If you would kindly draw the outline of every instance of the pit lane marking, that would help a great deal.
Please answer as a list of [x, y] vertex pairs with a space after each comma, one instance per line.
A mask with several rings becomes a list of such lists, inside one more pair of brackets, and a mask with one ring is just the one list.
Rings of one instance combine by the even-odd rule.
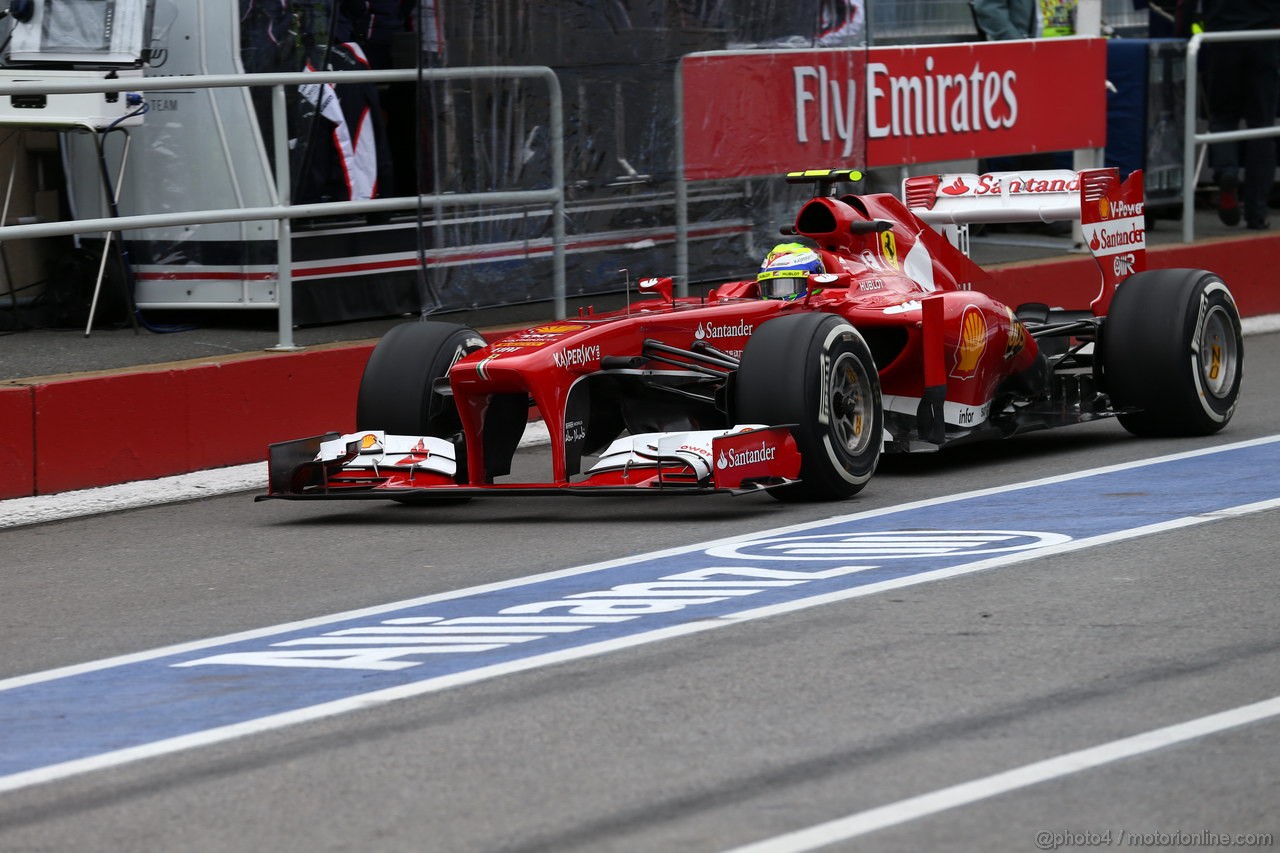
[[[911, 503], [245, 632], [0, 681], [0, 792], [514, 673], [826, 604], [1131, 538], [1280, 507], [1280, 486], [1270, 474], [1280, 466], [1280, 435], [1271, 437]], [[899, 542], [905, 534], [982, 546], [1004, 541], [1005, 553], [919, 554], [914, 560], [884, 550], [875, 561], [833, 561], [806, 554], [789, 563], [709, 553], [763, 542], [806, 541], [832, 528], [854, 538], [862, 529]], [[1060, 532], [974, 531], [965, 525], [975, 517], [998, 518], [1032, 530], [1059, 527]], [[1067, 499], [1095, 501], [1094, 511], [1063, 514], [1058, 509]], [[1042, 547], [1020, 548], [1027, 536], [1044, 537]], [[249, 699], [249, 710], [228, 699], [238, 691]], [[585, 627], [584, 631], [555, 632], [552, 627]], [[377, 637], [376, 643], [330, 641]], [[132, 691], [145, 691], [148, 702], [137, 702]], [[440, 635], [414, 629], [450, 628]]]
[[880, 830], [1133, 757], [1274, 717], [1280, 715], [1280, 696], [1067, 753], [853, 814], [824, 823], [732, 849], [726, 853], [802, 853], [853, 839]]

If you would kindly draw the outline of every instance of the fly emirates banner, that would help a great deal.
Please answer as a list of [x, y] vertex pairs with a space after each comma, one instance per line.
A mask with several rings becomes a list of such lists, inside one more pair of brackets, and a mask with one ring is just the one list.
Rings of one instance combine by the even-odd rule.
[[807, 168], [876, 167], [1104, 146], [1106, 127], [1106, 42], [1100, 38], [1073, 37], [948, 45], [777, 51], [738, 51], [691, 54], [681, 61], [686, 180], [766, 175]]

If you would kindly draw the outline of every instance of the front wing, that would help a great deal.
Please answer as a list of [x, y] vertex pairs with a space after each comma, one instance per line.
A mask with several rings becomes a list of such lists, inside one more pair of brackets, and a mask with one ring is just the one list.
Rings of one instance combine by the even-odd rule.
[[436, 437], [391, 435], [376, 430], [340, 435], [335, 433], [273, 444], [269, 453], [269, 492], [256, 500], [277, 499], [302, 500], [365, 499], [413, 501], [494, 495], [740, 494], [798, 482], [801, 460], [793, 435], [787, 426], [746, 425], [730, 429], [644, 434], [616, 439], [580, 480], [560, 483], [459, 483], [457, 460], [460, 448], [450, 441]]

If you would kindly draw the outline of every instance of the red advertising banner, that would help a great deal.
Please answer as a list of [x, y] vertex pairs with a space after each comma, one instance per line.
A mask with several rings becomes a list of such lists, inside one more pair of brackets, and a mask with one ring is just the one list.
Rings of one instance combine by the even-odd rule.
[[1106, 42], [1099, 38], [1053, 38], [1037, 40], [975, 43], [929, 47], [874, 48], [868, 53], [866, 122], [868, 167], [1100, 147], [1106, 143]]
[[864, 104], [865, 50], [828, 49], [824, 50], [730, 52], [688, 55], [681, 62], [686, 180], [694, 180], [774, 174], [802, 168], [861, 167], [865, 160]]
[[875, 167], [1104, 146], [1106, 129], [1106, 40], [1084, 37], [886, 48], [694, 54], [682, 60], [685, 177], [694, 180], [772, 174], [806, 168]]

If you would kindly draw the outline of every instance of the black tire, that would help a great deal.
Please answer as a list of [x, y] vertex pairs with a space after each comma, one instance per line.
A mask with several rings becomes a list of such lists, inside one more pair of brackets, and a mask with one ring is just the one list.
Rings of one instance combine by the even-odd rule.
[[1243, 343], [1239, 313], [1228, 287], [1214, 273], [1193, 269], [1169, 269], [1140, 272], [1119, 285], [1102, 328], [1103, 383], [1116, 410], [1132, 409], [1119, 415], [1120, 423], [1131, 433], [1142, 436], [1201, 436], [1218, 432], [1229, 422], [1236, 408], [1243, 373]]
[[790, 425], [802, 457], [801, 483], [769, 490], [771, 495], [782, 501], [840, 500], [853, 496], [865, 486], [876, 469], [882, 445], [884, 414], [878, 375], [871, 352], [859, 332], [847, 320], [831, 314], [807, 313], [777, 318], [762, 325], [749, 340], [744, 351], [734, 387], [733, 415], [736, 424]]
[[[356, 428], [382, 430], [388, 434], [426, 436], [450, 439], [460, 436], [461, 424], [453, 398], [435, 393], [432, 387], [436, 379], [445, 376], [451, 366], [467, 354], [486, 345], [479, 333], [462, 325], [434, 322], [413, 322], [393, 327], [376, 345], [367, 363], [360, 383], [356, 411]], [[466, 502], [470, 498], [454, 497], [415, 496], [392, 498], [399, 503], [446, 505]], [[458, 453], [458, 483], [466, 482], [465, 444], [460, 437], [455, 442]]]
[[432, 387], [435, 380], [446, 375], [450, 367], [467, 354], [486, 345], [479, 333], [462, 325], [434, 322], [412, 322], [393, 327], [378, 343], [366, 364], [359, 388], [356, 412], [356, 430], [374, 429], [400, 435], [422, 435], [448, 438], [457, 433], [462, 427], [452, 397], [436, 394]]

